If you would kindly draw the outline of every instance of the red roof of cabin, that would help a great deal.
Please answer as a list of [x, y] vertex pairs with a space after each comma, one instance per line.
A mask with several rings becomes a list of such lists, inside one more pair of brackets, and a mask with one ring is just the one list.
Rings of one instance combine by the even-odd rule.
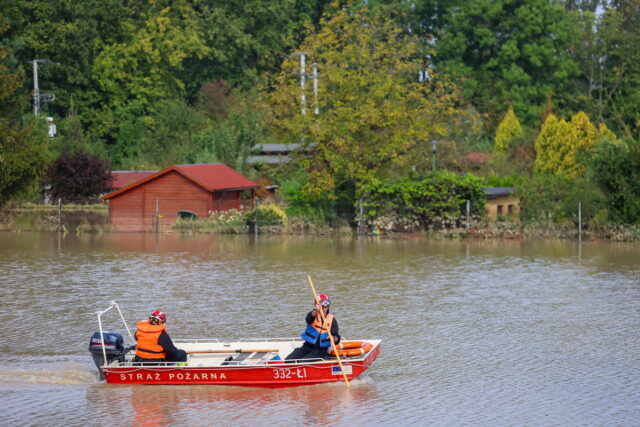
[[224, 164], [188, 164], [186, 165], [176, 165], [168, 167], [162, 170], [151, 174], [137, 181], [104, 196], [103, 199], [109, 199], [172, 171], [179, 173], [210, 192], [226, 190], [239, 190], [259, 188], [258, 184]]
[[491, 154], [479, 152], [473, 152], [471, 153], [470, 153], [466, 156], [468, 160], [472, 163], [479, 165], [481, 165], [487, 162]]
[[157, 171], [112, 171], [111, 174], [113, 180], [111, 184], [111, 188], [115, 189], [119, 189], [136, 181], [143, 178], [155, 173]]

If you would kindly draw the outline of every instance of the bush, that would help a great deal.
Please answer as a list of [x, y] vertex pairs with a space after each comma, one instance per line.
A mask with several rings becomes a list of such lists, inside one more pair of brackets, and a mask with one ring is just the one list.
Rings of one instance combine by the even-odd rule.
[[50, 193], [54, 200], [60, 198], [66, 203], [73, 203], [86, 204], [99, 201], [99, 196], [107, 191], [112, 179], [109, 165], [99, 157], [80, 149], [73, 153], [66, 150], [48, 167], [43, 184], [50, 186]]
[[301, 217], [316, 222], [333, 223], [336, 218], [336, 202], [328, 198], [319, 198], [304, 192], [303, 189], [307, 183], [308, 178], [306, 174], [298, 171], [291, 174], [281, 181], [280, 190], [281, 197], [286, 205], [286, 214], [291, 217]]
[[610, 142], [603, 142], [596, 147], [596, 155], [590, 163], [589, 174], [602, 190], [607, 199], [608, 213], [608, 220], [617, 224], [640, 224], [640, 176], [638, 172], [640, 168], [640, 143], [632, 141], [628, 143]]
[[516, 194], [520, 199], [520, 217], [523, 222], [533, 223], [543, 221], [559, 224], [569, 221], [577, 225], [578, 220], [578, 205], [582, 202], [582, 218], [586, 225], [604, 206], [604, 196], [594, 184], [587, 180], [580, 180], [560, 175], [538, 174], [516, 187]]
[[456, 220], [462, 217], [467, 199], [471, 202], [472, 209], [471, 213], [475, 215], [484, 213], [485, 205], [484, 186], [481, 179], [470, 174], [459, 176], [451, 172], [443, 171], [433, 173], [421, 179], [406, 179], [396, 183], [383, 183], [379, 182], [365, 187], [367, 194], [365, 206], [369, 220], [384, 217], [394, 218], [399, 223], [409, 224], [413, 228], [410, 224], [418, 224], [424, 228], [437, 223], [442, 224], [446, 218]]
[[[286, 213], [280, 208], [274, 204], [262, 204], [257, 208], [257, 216], [258, 226], [286, 226], [288, 223], [288, 218]], [[256, 211], [255, 209], [245, 214], [244, 216], [247, 226], [251, 227], [255, 225], [256, 217]]]

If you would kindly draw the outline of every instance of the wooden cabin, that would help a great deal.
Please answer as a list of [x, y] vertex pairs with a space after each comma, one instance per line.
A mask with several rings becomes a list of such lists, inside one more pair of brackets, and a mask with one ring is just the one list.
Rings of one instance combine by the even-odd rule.
[[494, 221], [500, 220], [519, 221], [519, 198], [513, 195], [514, 189], [513, 187], [489, 187], [485, 189], [485, 195], [487, 199], [487, 217]]
[[[192, 164], [171, 166], [147, 176], [102, 197], [109, 202], [109, 221], [117, 231], [168, 231], [178, 217], [190, 217], [207, 218], [211, 213], [253, 206], [254, 191], [259, 185], [243, 175], [223, 164]], [[249, 193], [243, 205], [242, 193]]]

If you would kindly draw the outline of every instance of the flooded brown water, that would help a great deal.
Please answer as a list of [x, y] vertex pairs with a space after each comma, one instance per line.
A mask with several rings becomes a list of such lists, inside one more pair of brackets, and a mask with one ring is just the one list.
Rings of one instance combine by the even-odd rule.
[[[507, 425], [640, 425], [640, 247], [634, 245], [553, 241], [449, 241], [292, 237], [205, 236], [115, 234], [58, 236], [54, 233], [0, 233], [0, 402], [0, 425], [292, 425], [397, 424], [498, 426]], [[311, 274], [317, 289], [330, 295], [342, 335], [349, 339], [382, 338], [382, 353], [372, 367], [348, 389], [341, 383], [284, 389], [266, 389], [214, 386], [110, 386], [100, 382], [87, 349], [90, 337], [98, 328], [95, 313], [117, 300], [130, 327], [159, 307], [168, 315], [169, 330], [174, 338], [208, 338], [291, 337], [300, 334], [312, 298], [305, 276]], [[116, 316], [111, 317], [107, 329], [121, 327]]]

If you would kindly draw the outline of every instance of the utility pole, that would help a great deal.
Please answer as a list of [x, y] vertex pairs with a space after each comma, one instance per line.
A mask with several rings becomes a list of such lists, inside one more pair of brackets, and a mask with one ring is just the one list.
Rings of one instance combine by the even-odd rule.
[[305, 93], [306, 77], [306, 52], [300, 52], [300, 75], [301, 97], [301, 111], [302, 115], [306, 115], [306, 97]]
[[439, 143], [438, 141], [434, 140], [432, 140], [429, 144], [431, 145], [432, 149], [432, 171], [435, 172], [436, 170], [436, 156], [437, 146]]
[[313, 90], [314, 96], [314, 114], [317, 115], [319, 114], [318, 97], [318, 76], [317, 63], [314, 62], [312, 65]]
[[33, 82], [34, 86], [33, 95], [34, 115], [38, 118], [40, 111], [40, 106], [42, 102], [49, 102], [55, 100], [55, 94], [45, 93], [41, 94], [40, 91], [38, 77], [38, 63], [45, 63], [59, 65], [61, 64], [54, 62], [47, 59], [35, 59], [27, 62], [33, 65]]
[[29, 62], [33, 64], [33, 82], [34, 86], [33, 95], [34, 114], [36, 117], [39, 115], [40, 105], [40, 95], [38, 81], [38, 60], [34, 60]]

